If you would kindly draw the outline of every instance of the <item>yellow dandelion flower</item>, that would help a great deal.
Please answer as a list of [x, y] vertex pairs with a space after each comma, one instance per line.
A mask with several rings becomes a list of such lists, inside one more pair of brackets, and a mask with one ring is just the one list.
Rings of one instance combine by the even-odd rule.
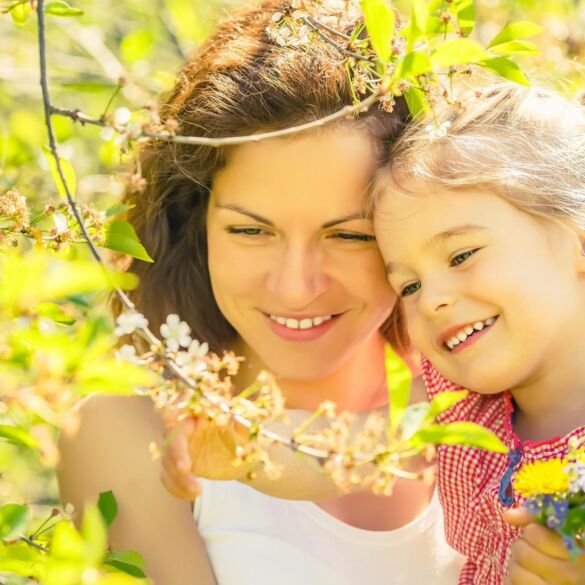
[[514, 482], [514, 488], [517, 493], [526, 498], [534, 498], [541, 495], [552, 495], [561, 496], [568, 492], [570, 479], [565, 470], [567, 464], [565, 460], [555, 459], [553, 460], [536, 462], [525, 465], [516, 475]]

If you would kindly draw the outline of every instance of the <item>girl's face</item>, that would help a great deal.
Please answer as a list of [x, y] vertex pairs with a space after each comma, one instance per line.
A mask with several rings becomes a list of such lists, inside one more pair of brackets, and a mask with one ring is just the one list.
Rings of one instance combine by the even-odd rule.
[[207, 217], [210, 274], [214, 293], [221, 311], [238, 332], [245, 347], [237, 349], [249, 356], [255, 355], [264, 366], [282, 377], [290, 379], [320, 379], [332, 373], [359, 348], [378, 339], [378, 331], [393, 307], [396, 298], [384, 275], [383, 263], [374, 238], [372, 221], [364, 218], [363, 203], [377, 159], [370, 138], [352, 128], [340, 128], [286, 139], [277, 139], [244, 145], [234, 149], [225, 168], [215, 176]]
[[584, 306], [582, 276], [583, 258], [577, 232], [559, 224], [538, 219], [519, 210], [494, 193], [477, 190], [432, 192], [432, 185], [428, 194], [409, 197], [391, 192], [384, 195], [375, 218], [377, 238], [386, 263], [388, 279], [401, 298], [411, 340], [444, 376], [464, 387], [483, 393], [491, 393], [531, 385], [562, 361], [562, 356], [573, 341], [581, 338]]

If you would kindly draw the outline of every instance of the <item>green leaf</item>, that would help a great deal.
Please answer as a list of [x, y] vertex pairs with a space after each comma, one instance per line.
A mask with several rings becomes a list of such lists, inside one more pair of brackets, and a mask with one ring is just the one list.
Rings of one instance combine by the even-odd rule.
[[104, 561], [104, 564], [108, 565], [134, 577], [143, 578], [145, 577], [145, 564], [141, 555], [134, 551], [126, 551], [122, 552], [109, 553]]
[[106, 217], [111, 218], [109, 217], [114, 217], [123, 213], [135, 207], [134, 205], [122, 204], [115, 204], [106, 210]]
[[394, 433], [400, 425], [405, 410], [409, 403], [412, 379], [412, 375], [407, 365], [394, 351], [388, 343], [385, 347], [385, 359], [386, 379], [389, 396], [389, 411], [390, 428]]
[[110, 249], [127, 255], [147, 262], [151, 262], [155, 261], [149, 255], [141, 243], [132, 225], [125, 221], [120, 220], [116, 220], [109, 223], [105, 247]]
[[414, 51], [407, 53], [399, 64], [397, 72], [397, 78], [403, 80], [415, 77], [432, 71], [432, 65], [428, 57], [423, 53]]
[[107, 534], [105, 521], [101, 513], [96, 506], [89, 506], [85, 508], [83, 518], [81, 530], [81, 534], [85, 542], [87, 554], [86, 559], [90, 562], [96, 562], [102, 559], [106, 552], [107, 546]]
[[69, 521], [64, 521], [57, 524], [54, 530], [51, 541], [50, 554], [52, 558], [64, 561], [73, 561], [84, 562], [86, 559], [86, 548], [80, 534]]
[[456, 8], [457, 19], [460, 30], [465, 37], [469, 36], [473, 30], [475, 23], [475, 18], [476, 18], [474, 2], [473, 0], [457, 0], [455, 8]]
[[411, 7], [410, 23], [407, 34], [407, 51], [411, 51], [418, 39], [422, 37], [426, 32], [428, 14], [428, 10], [426, 0], [413, 0]]
[[34, 308], [34, 310], [39, 316], [48, 318], [59, 324], [68, 325], [75, 323], [75, 318], [71, 315], [65, 312], [61, 306], [55, 303], [50, 302], [38, 303]]
[[487, 49], [490, 49], [495, 46], [519, 39], [525, 39], [530, 38], [538, 34], [544, 30], [543, 27], [535, 23], [528, 21], [520, 21], [506, 24], [503, 28], [489, 44]]
[[574, 536], [584, 531], [585, 529], [585, 508], [571, 508], [568, 512], [564, 523], [562, 529], [562, 533], [566, 534], [570, 536]]
[[38, 442], [25, 428], [8, 425], [0, 425], [0, 438], [4, 439], [12, 444], [32, 449], [36, 449], [38, 446]]
[[413, 118], [417, 119], [425, 115], [430, 109], [429, 105], [426, 99], [423, 91], [415, 87], [411, 87], [403, 94], [406, 101], [410, 112]]
[[492, 58], [479, 62], [481, 66], [495, 72], [499, 75], [504, 78], [522, 85], [530, 85], [529, 80], [516, 63], [504, 57], [498, 57]]
[[100, 493], [97, 505], [100, 512], [104, 520], [109, 527], [115, 518], [118, 512], [118, 505], [112, 491], [108, 491], [106, 492], [102, 492]]
[[506, 453], [508, 449], [497, 436], [485, 428], [477, 424], [469, 422], [454, 422], [446, 425], [431, 425], [422, 429], [412, 437], [411, 442], [413, 445], [430, 444], [459, 445], [478, 448], [490, 451], [502, 453]]
[[379, 58], [383, 63], [387, 63], [391, 54], [391, 45], [394, 34], [395, 18], [394, 12], [388, 5], [385, 0], [361, 0], [360, 3], [364, 14], [367, 31], [371, 42], [374, 49]]
[[11, 10], [10, 8], [10, 13], [15, 24], [20, 27], [24, 26], [29, 18], [33, 10], [31, 5], [29, 1], [16, 4]]
[[484, 49], [476, 42], [469, 39], [461, 38], [447, 41], [438, 46], [431, 57], [431, 61], [434, 67], [450, 67], [456, 65], [475, 63], [484, 59], [487, 57]]
[[[56, 159], [52, 152], [49, 148], [44, 147], [43, 150], [48, 163], [50, 172], [60, 197], [65, 200], [67, 199], [67, 193], [60, 176], [57, 166]], [[76, 192], [76, 179], [75, 172], [71, 164], [67, 161], [59, 157], [60, 166], [71, 197], [75, 200]]]
[[0, 539], [8, 539], [23, 531], [27, 525], [29, 517], [29, 511], [26, 506], [17, 504], [7, 504], [0, 507]]
[[78, 385], [78, 391], [82, 396], [95, 392], [119, 395], [133, 395], [138, 387], [148, 387], [161, 382], [153, 372], [145, 367], [109, 358], [82, 365], [78, 370], [76, 377], [76, 381]]
[[84, 14], [83, 10], [73, 7], [63, 0], [55, 0], [51, 2], [48, 2], [45, 6], [45, 13], [50, 14], [54, 16], [67, 17], [74, 17], [79, 16]]
[[538, 47], [530, 41], [522, 40], [516, 40], [495, 45], [490, 48], [490, 52], [503, 55], [519, 54], [530, 55], [538, 55], [539, 51]]

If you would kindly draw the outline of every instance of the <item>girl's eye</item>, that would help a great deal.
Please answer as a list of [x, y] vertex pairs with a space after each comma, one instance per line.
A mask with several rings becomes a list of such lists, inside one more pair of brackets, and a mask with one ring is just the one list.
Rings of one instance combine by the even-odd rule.
[[255, 227], [244, 227], [240, 228], [231, 226], [227, 228], [228, 233], [236, 235], [243, 235], [249, 237], [256, 237], [266, 235], [266, 231], [264, 229]]
[[465, 251], [457, 254], [451, 258], [450, 262], [450, 266], [456, 266], [461, 264], [467, 260], [476, 253], [480, 249], [474, 249]]
[[415, 282], [411, 283], [402, 288], [403, 289], [399, 292], [401, 297], [405, 297], [410, 296], [416, 292], [421, 288], [421, 284], [420, 280]]
[[375, 241], [375, 236], [367, 234], [360, 233], [344, 232], [338, 232], [331, 237], [337, 238], [341, 240], [348, 241], [353, 241], [368, 242]]

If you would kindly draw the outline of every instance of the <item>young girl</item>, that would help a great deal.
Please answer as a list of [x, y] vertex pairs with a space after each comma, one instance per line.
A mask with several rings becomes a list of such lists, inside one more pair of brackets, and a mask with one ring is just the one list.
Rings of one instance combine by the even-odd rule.
[[[585, 250], [585, 111], [581, 106], [546, 92], [504, 84], [469, 98], [463, 111], [448, 108], [435, 112], [435, 122], [426, 119], [397, 142], [389, 166], [379, 172], [374, 190], [376, 235], [385, 260], [389, 281], [399, 295], [411, 342], [424, 354], [423, 375], [430, 396], [464, 387], [471, 390], [469, 397], [441, 416], [439, 423], [463, 419], [484, 425], [499, 435], [511, 449], [507, 456], [458, 446], [439, 447], [439, 493], [445, 513], [447, 540], [468, 558], [459, 578], [459, 585], [471, 585], [532, 584], [585, 582], [585, 563], [570, 561], [560, 538], [551, 531], [530, 522], [510, 484], [513, 473], [529, 462], [564, 457], [571, 439], [584, 439], [585, 391]], [[265, 482], [260, 488], [285, 497], [309, 497], [317, 482], [304, 467], [287, 461], [288, 468], [279, 482]], [[176, 441], [166, 458], [189, 462], [185, 442]], [[185, 485], [188, 476], [174, 473], [168, 484]], [[291, 477], [295, 480], [288, 492], [283, 491]], [[196, 471], [205, 475], [205, 466], [196, 466]]]
[[[423, 375], [430, 396], [460, 387], [471, 389], [470, 396], [442, 416], [440, 422], [467, 420], [484, 425], [499, 435], [511, 449], [508, 456], [449, 445], [439, 448], [439, 491], [445, 514], [448, 542], [468, 557], [459, 584], [500, 585], [508, 573], [509, 583], [585, 583], [585, 563], [567, 561], [568, 555], [554, 534], [533, 524], [513, 547], [522, 530], [506, 522], [506, 510], [523, 504], [510, 485], [513, 473], [527, 463], [566, 456], [570, 439], [585, 437], [585, 333], [585, 111], [581, 106], [546, 92], [505, 84], [471, 97], [463, 113], [451, 108], [437, 114], [436, 126], [425, 121], [406, 135], [395, 148], [390, 167], [379, 173], [376, 190], [376, 233], [385, 261], [389, 281], [399, 295], [411, 342], [424, 354]], [[509, 522], [521, 525], [525, 520], [509, 515]]]

